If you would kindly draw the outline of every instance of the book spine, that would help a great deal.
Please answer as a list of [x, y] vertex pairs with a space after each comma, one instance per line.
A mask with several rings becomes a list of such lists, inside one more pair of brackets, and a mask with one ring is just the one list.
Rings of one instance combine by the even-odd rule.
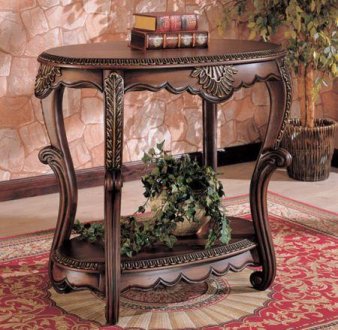
[[156, 24], [156, 31], [153, 32], [163, 32], [186, 31], [192, 31], [197, 30], [198, 26], [198, 16], [194, 14], [184, 14], [182, 15], [175, 15], [161, 16], [157, 17]]
[[145, 49], [158, 49], [181, 48], [206, 48], [208, 45], [208, 32], [202, 31], [197, 31], [195, 32], [188, 32], [166, 33], [146, 33], [146, 42], [144, 46]]
[[182, 23], [182, 19], [181, 15], [174, 15], [170, 16], [170, 30], [168, 31], [179, 31], [183, 29], [181, 29]]
[[170, 16], [158, 16], [156, 20], [156, 28], [155, 32], [165, 32], [170, 31], [170, 27], [171, 25], [170, 20]]
[[192, 31], [197, 30], [198, 26], [198, 16], [194, 14], [186, 14], [181, 16], [181, 27], [183, 31]]

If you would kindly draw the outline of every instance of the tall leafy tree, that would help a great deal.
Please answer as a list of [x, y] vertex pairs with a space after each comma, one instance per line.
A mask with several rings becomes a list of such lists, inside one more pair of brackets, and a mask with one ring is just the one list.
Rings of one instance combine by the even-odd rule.
[[298, 93], [301, 97], [301, 122], [303, 126], [314, 127], [315, 109], [315, 101], [322, 84], [326, 84], [326, 77], [337, 78], [337, 66], [338, 56], [337, 52], [338, 42], [337, 28], [338, 24], [338, 0], [217, 0], [209, 1], [199, 0], [203, 6], [222, 4], [225, 14], [225, 22], [243, 15], [247, 15], [250, 32], [250, 39], [260, 38], [268, 42], [280, 28], [285, 32], [284, 46], [288, 49], [288, 59], [290, 66], [298, 78]]

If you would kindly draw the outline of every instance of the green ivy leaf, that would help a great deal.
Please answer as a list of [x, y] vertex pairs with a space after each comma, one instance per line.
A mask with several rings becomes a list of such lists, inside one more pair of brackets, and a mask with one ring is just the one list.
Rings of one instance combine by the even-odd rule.
[[163, 151], [163, 147], [164, 147], [165, 140], [164, 139], [161, 143], [157, 143], [156, 146], [157, 148], [160, 152]]
[[145, 211], [145, 207], [143, 206], [139, 206], [138, 209], [139, 214], [140, 213], [144, 213]]

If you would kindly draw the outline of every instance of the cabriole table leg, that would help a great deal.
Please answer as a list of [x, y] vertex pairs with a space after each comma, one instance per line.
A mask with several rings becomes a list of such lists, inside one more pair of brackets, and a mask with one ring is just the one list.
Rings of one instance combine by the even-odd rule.
[[265, 139], [252, 178], [250, 188], [250, 204], [252, 217], [258, 243], [258, 250], [262, 271], [257, 271], [252, 274], [250, 278], [252, 285], [259, 290], [266, 290], [272, 283], [276, 274], [276, 264], [274, 248], [268, 221], [267, 198], [267, 190], [271, 175], [276, 168], [288, 166], [291, 161], [291, 156], [286, 150], [279, 148], [283, 133], [290, 111], [292, 94], [290, 78], [283, 61], [277, 63], [280, 72], [281, 80], [266, 82], [270, 97], [270, 113], [268, 126]]
[[[74, 222], [77, 206], [77, 186], [74, 168], [70, 153], [64, 125], [62, 107], [62, 103], [64, 88], [61, 86], [51, 91], [50, 95], [41, 101], [44, 119], [51, 146], [46, 147], [40, 151], [39, 158], [41, 162], [50, 166], [54, 172], [58, 181], [60, 189], [60, 198], [58, 216], [55, 233], [51, 250], [51, 256], [70, 236]], [[53, 261], [50, 257], [49, 266], [49, 276], [54, 288], [59, 292], [67, 292], [71, 290], [66, 280], [61, 282], [56, 282], [53, 277]]]

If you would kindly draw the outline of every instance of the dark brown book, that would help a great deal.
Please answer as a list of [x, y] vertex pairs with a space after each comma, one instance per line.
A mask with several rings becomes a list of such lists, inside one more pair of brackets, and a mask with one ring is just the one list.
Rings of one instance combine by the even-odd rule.
[[197, 30], [198, 24], [198, 15], [194, 14], [171, 13], [161, 12], [155, 12], [151, 13], [138, 13], [134, 14], [135, 21], [134, 24], [134, 28], [147, 31], [159, 32], [180, 31], [192, 31]]
[[189, 31], [167, 32], [163, 33], [159, 32], [148, 32], [142, 31], [135, 29], [131, 29], [131, 38], [130, 47], [135, 49], [146, 50], [157, 49], [180, 48], [204, 48], [208, 47], [208, 43], [209, 35], [207, 31]]

